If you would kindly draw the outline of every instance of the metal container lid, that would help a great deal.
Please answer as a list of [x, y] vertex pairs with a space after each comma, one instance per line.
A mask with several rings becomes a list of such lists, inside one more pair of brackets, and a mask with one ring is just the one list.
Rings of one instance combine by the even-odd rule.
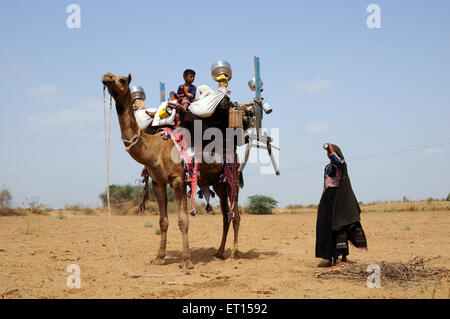
[[[255, 91], [256, 89], [256, 79], [254, 76], [248, 83], [248, 85], [251, 90], [251, 91]], [[264, 84], [262, 80], [260, 80], [260, 87], [262, 90], [263, 84]]]
[[227, 61], [223, 60], [220, 60], [212, 64], [211, 69], [211, 75], [214, 81], [215, 79], [216, 81], [216, 77], [222, 74], [226, 74], [228, 76], [228, 80], [231, 80], [232, 76], [232, 73], [231, 66]]
[[132, 86], [131, 89], [130, 89], [133, 101], [136, 99], [140, 99], [144, 100], [146, 99], [146, 95], [144, 90], [141, 86], [135, 85], [136, 86]]

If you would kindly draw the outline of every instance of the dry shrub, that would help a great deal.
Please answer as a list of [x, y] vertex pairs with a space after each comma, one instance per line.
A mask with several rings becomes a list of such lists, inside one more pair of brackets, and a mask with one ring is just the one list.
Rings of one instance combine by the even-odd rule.
[[[380, 273], [382, 282], [406, 284], [416, 284], [428, 282], [437, 283], [448, 277], [449, 273], [448, 269], [444, 267], [425, 267], [426, 262], [439, 258], [441, 257], [438, 256], [426, 259], [425, 258], [416, 256], [412, 258], [406, 263], [391, 263], [383, 261], [377, 264], [380, 268]], [[349, 266], [331, 270], [332, 271], [326, 271], [316, 274], [316, 278], [326, 278], [324, 279], [338, 278], [365, 282], [370, 274], [367, 270], [369, 264], [365, 263], [356, 263], [356, 264]]]
[[22, 216], [26, 215], [23, 211], [19, 209], [15, 209], [8, 207], [0, 207], [0, 216]]
[[304, 205], [298, 204], [294, 204], [296, 205], [289, 205], [285, 207], [288, 209], [300, 209], [304, 208]]

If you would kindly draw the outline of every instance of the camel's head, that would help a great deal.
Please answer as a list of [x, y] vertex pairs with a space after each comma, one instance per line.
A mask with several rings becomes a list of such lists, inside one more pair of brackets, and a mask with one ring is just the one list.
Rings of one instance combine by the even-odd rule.
[[130, 74], [126, 77], [122, 76], [116, 76], [109, 72], [108, 72], [103, 75], [102, 80], [103, 86], [107, 87], [108, 91], [114, 99], [118, 102], [122, 102], [129, 91], [129, 85], [132, 78]]

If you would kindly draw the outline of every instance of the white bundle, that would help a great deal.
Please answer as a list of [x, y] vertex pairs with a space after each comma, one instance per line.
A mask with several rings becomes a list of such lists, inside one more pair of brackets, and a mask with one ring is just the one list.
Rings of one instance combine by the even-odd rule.
[[135, 110], [134, 114], [137, 121], [138, 125], [140, 129], [144, 129], [149, 126], [153, 119], [153, 118], [149, 116], [146, 112], [147, 111], [148, 111], [152, 113], [156, 112], [157, 109], [155, 108], [149, 108], [147, 109], [141, 109]]
[[[175, 109], [170, 116], [163, 119], [159, 118], [159, 113], [167, 104], [167, 102], [162, 102], [158, 108], [151, 108], [135, 110], [135, 117], [137, 122], [140, 129], [145, 129], [150, 125], [154, 126], [167, 125], [175, 125], [175, 117], [176, 113]], [[154, 117], [149, 116], [146, 111], [151, 113], [155, 113]]]
[[168, 102], [162, 102], [159, 107], [156, 113], [153, 121], [152, 126], [169, 125], [175, 125], [175, 121], [176, 111], [175, 109], [172, 109], [172, 114], [169, 116], [165, 118], [161, 119], [159, 116], [159, 112], [166, 107], [167, 103]]
[[211, 116], [214, 112], [217, 106], [226, 95], [226, 91], [221, 90], [215, 91], [205, 85], [201, 85], [198, 89], [200, 99], [194, 102], [189, 105], [189, 109], [192, 113], [201, 118], [206, 118]]
[[200, 99], [202, 99], [209, 95], [214, 93], [214, 90], [213, 90], [209, 87], [206, 85], [202, 85], [198, 87], [197, 90], [199, 98]]

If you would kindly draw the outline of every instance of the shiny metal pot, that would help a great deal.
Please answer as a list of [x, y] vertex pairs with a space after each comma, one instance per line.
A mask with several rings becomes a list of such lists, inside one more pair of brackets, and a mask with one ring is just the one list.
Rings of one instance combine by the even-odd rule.
[[131, 92], [133, 102], [136, 99], [141, 99], [145, 101], [146, 97], [145, 91], [144, 90], [141, 86], [135, 85], [136, 86], [132, 86], [130, 90]]
[[215, 79], [216, 81], [216, 77], [222, 74], [224, 74], [228, 76], [228, 80], [231, 80], [232, 76], [232, 73], [231, 66], [228, 62], [224, 60], [220, 60], [212, 64], [211, 69], [211, 75], [214, 81]]
[[[248, 83], [248, 85], [251, 90], [251, 91], [255, 91], [256, 89], [256, 79], [255, 77], [251, 79]], [[263, 86], [263, 82], [261, 79], [260, 81], [260, 86], [261, 90]]]

